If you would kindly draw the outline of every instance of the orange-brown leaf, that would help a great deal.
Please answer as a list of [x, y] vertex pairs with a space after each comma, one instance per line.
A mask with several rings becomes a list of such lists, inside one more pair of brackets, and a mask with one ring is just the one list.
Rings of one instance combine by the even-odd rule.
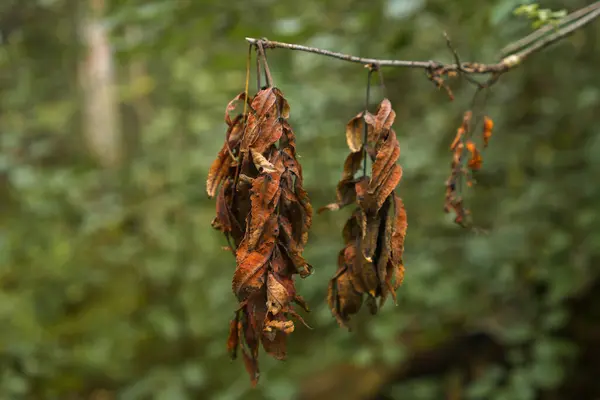
[[292, 333], [294, 331], [295, 327], [293, 321], [289, 320], [271, 320], [266, 324], [265, 329], [266, 331], [277, 330], [282, 332], [286, 334]]
[[400, 146], [394, 131], [390, 130], [387, 136], [377, 144], [377, 155], [372, 167], [372, 175], [369, 190], [372, 194], [377, 187], [381, 185], [386, 176], [386, 172], [389, 171], [399, 158], [400, 152]]
[[271, 214], [271, 218], [265, 223], [264, 236], [258, 246], [254, 249], [248, 248], [248, 236], [243, 240], [237, 251], [237, 267], [234, 273], [232, 288], [239, 301], [247, 300], [250, 295], [260, 291], [265, 283], [266, 277], [266, 264], [270, 257], [275, 247], [277, 226], [277, 217]]
[[484, 147], [485, 149], [488, 145], [491, 137], [494, 124], [492, 119], [486, 116], [484, 117], [483, 128], [483, 132]]
[[394, 266], [403, 265], [403, 259], [404, 243], [407, 230], [407, 214], [402, 199], [394, 193], [393, 198], [395, 221], [393, 228], [391, 243], [391, 259]]
[[247, 244], [250, 249], [254, 248], [263, 232], [267, 222], [272, 216], [281, 194], [280, 185], [282, 162], [280, 158], [276, 158], [274, 164], [275, 172], [263, 174], [253, 180], [251, 192], [251, 213], [249, 219], [247, 230]]
[[467, 150], [471, 153], [471, 157], [468, 162], [468, 167], [472, 170], [478, 170], [481, 168], [483, 160], [481, 155], [475, 144], [471, 141], [467, 141], [466, 146]]
[[396, 164], [400, 154], [400, 147], [394, 131], [390, 129], [386, 137], [384, 136], [377, 146], [377, 155], [372, 167], [372, 175], [369, 183], [368, 194], [373, 195], [376, 203], [375, 212], [381, 207], [385, 200], [396, 187], [401, 180], [402, 170], [400, 166]]
[[451, 150], [455, 150], [461, 141], [465, 133], [465, 130], [462, 126], [458, 128], [457, 131], [456, 135], [450, 147]]
[[229, 334], [227, 341], [227, 349], [229, 353], [232, 360], [237, 358], [237, 351], [239, 344], [238, 318], [237, 312], [236, 317], [230, 321], [230, 325]]
[[216, 193], [218, 186], [228, 173], [229, 169], [231, 165], [231, 159], [228, 151], [225, 145], [218, 154], [216, 159], [212, 164], [209, 170], [206, 186], [208, 196], [213, 198]]
[[241, 143], [241, 150], [244, 152], [248, 151], [261, 134], [261, 129], [269, 119], [270, 120], [276, 119], [276, 109], [277, 95], [273, 88], [271, 87], [259, 91], [254, 97], [251, 104], [251, 111], [248, 116], [245, 133]]
[[258, 135], [250, 146], [251, 149], [261, 153], [267, 150], [271, 146], [275, 144], [281, 137], [283, 133], [283, 126], [280, 120], [274, 115], [268, 114], [264, 116], [264, 121], [258, 128], [259, 133]]
[[392, 107], [391, 102], [387, 98], [383, 99], [378, 108], [377, 112], [372, 122], [373, 122], [374, 127], [372, 135], [369, 138], [370, 141], [377, 141], [379, 137], [387, 131], [390, 130], [395, 120], [396, 114]]

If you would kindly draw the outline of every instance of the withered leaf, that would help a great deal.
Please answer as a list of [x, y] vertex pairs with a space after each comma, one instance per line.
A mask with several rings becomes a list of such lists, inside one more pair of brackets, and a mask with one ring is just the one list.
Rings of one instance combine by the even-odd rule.
[[388, 197], [381, 209], [381, 223], [377, 242], [376, 265], [377, 274], [380, 286], [382, 301], [386, 294], [386, 287], [385, 283], [387, 275], [386, 267], [391, 256], [392, 236], [395, 224], [394, 194]]
[[395, 275], [396, 282], [394, 287], [394, 291], [402, 284], [404, 268], [403, 261], [404, 244], [407, 228], [407, 214], [402, 199], [394, 194], [393, 198], [395, 210], [395, 223], [393, 229], [391, 244], [391, 260], [392, 264], [396, 270]]
[[492, 119], [486, 116], [484, 117], [483, 126], [483, 132], [484, 147], [485, 149], [488, 145], [491, 137], [494, 124]]
[[400, 154], [400, 147], [394, 131], [390, 129], [387, 134], [377, 145], [377, 155], [372, 167], [372, 174], [368, 190], [369, 194], [375, 195], [376, 207], [374, 211], [379, 209], [387, 197], [393, 191], [400, 181], [402, 174], [402, 170], [400, 166], [396, 164]]
[[377, 246], [378, 239], [381, 221], [379, 215], [366, 215], [366, 229], [362, 233], [362, 240], [360, 248], [364, 257], [368, 262], [372, 262]]
[[230, 198], [231, 189], [233, 184], [231, 180], [228, 180], [222, 185], [216, 200], [216, 216], [212, 223], [213, 227], [225, 233], [231, 232], [233, 228], [232, 215], [229, 202]]
[[291, 299], [290, 295], [284, 286], [276, 277], [274, 273], [269, 273], [267, 280], [267, 311], [273, 315], [277, 315], [289, 303]]
[[241, 125], [242, 121], [242, 118], [237, 118], [235, 124], [228, 128], [226, 138], [226, 142], [220, 151], [209, 169], [206, 185], [207, 193], [209, 197], [213, 197], [216, 193], [218, 187], [221, 182], [228, 174], [230, 169], [234, 164], [234, 160], [230, 151], [232, 146], [236, 146], [240, 137], [235, 141], [228, 141], [232, 132], [236, 132], [242, 129]]
[[270, 327], [265, 326], [265, 329], [261, 335], [262, 339], [261, 341], [265, 352], [274, 358], [278, 360], [285, 360], [287, 357], [286, 345], [287, 339], [287, 334], [292, 332], [286, 332], [279, 330], [275, 330]]
[[353, 213], [344, 226], [343, 231], [344, 244], [354, 243], [357, 238], [362, 237], [362, 231], [361, 226], [358, 221], [362, 219], [362, 214], [361, 210], [357, 208]]
[[382, 100], [379, 106], [375, 116], [370, 118], [366, 117], [367, 122], [374, 127], [371, 134], [369, 137], [369, 141], [376, 142], [381, 136], [386, 131], [390, 130], [395, 120], [396, 114], [392, 107], [391, 102], [386, 98]]
[[456, 135], [450, 147], [451, 150], [455, 150], [461, 141], [465, 133], [465, 131], [463, 127], [462, 126], [458, 128], [457, 131]]
[[275, 166], [270, 162], [259, 152], [251, 149], [251, 153], [253, 161], [259, 173], [271, 173], [276, 172]]
[[270, 320], [265, 327], [266, 332], [274, 330], [272, 329], [278, 330], [287, 334], [291, 333], [293, 332], [295, 328], [294, 323], [290, 320]]
[[236, 313], [235, 318], [230, 321], [230, 325], [229, 334], [227, 342], [227, 349], [229, 353], [232, 360], [237, 357], [237, 351], [239, 344], [239, 329], [238, 331], [239, 323], [239, 313]]
[[272, 87], [259, 91], [254, 97], [251, 104], [252, 111], [249, 114], [247, 121], [245, 133], [241, 143], [241, 151], [248, 151], [251, 146], [259, 136], [262, 127], [269, 118], [276, 118], [276, 115], [272, 115], [277, 100], [277, 96]]
[[[251, 249], [256, 245], [266, 225], [267, 220], [273, 217], [273, 213], [278, 202], [281, 192], [279, 183], [282, 175], [278, 172], [281, 168], [281, 158], [275, 159], [275, 171], [261, 175], [253, 180], [251, 192], [251, 212], [249, 218], [247, 232], [247, 246]], [[279, 234], [274, 231], [274, 235]], [[277, 222], [275, 217], [275, 223]]]
[[266, 277], [266, 264], [272, 253], [276, 243], [277, 218], [273, 214], [265, 224], [264, 235], [258, 246], [254, 249], [250, 249], [248, 245], [248, 236], [243, 240], [237, 251], [237, 267], [234, 273], [233, 284], [232, 288], [239, 301], [245, 300], [252, 294], [261, 290], [265, 283]]
[[[368, 294], [373, 297], [376, 296], [379, 282], [378, 280], [377, 273], [373, 264], [372, 260], [366, 259], [362, 251], [362, 239], [358, 238], [356, 242], [356, 247], [360, 250], [351, 255], [354, 257], [351, 260], [347, 255], [345, 260], [351, 272], [350, 277], [353, 286], [357, 292]], [[348, 262], [352, 261], [351, 264]]]
[[258, 153], [261, 153], [265, 151], [271, 146], [277, 142], [281, 137], [283, 133], [283, 126], [279, 119], [272, 115], [269, 114], [265, 116], [265, 122], [260, 126], [260, 130], [259, 134], [251, 145], [250, 149]]
[[361, 112], [351, 119], [346, 126], [346, 138], [348, 146], [351, 152], [354, 153], [358, 152], [362, 150], [364, 131], [364, 118], [365, 112]]
[[467, 150], [471, 153], [471, 157], [468, 161], [468, 167], [472, 170], [478, 170], [481, 168], [483, 160], [481, 154], [474, 143], [471, 141], [467, 141], [466, 146]]
[[247, 371], [250, 376], [252, 388], [257, 385], [260, 373], [259, 374], [258, 360], [254, 357], [250, 357], [244, 349], [242, 352], [245, 367]]
[[349, 316], [358, 312], [362, 305], [362, 295], [355, 290], [351, 280], [350, 275], [345, 267], [341, 266], [336, 275], [330, 282], [328, 290], [328, 304], [335, 318], [342, 327], [347, 327], [347, 323], [349, 322]]
[[282, 120], [289, 118], [290, 107], [280, 90], [276, 88], [267, 88], [257, 93], [252, 102], [251, 106], [253, 111], [248, 118], [246, 132], [241, 144], [241, 150], [245, 152], [251, 148], [262, 154], [269, 147], [277, 142], [282, 136], [284, 129]]

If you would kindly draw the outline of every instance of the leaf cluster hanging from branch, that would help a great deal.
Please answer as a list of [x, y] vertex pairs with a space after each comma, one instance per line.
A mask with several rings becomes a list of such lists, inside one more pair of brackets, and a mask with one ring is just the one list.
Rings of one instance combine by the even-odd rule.
[[[452, 153], [451, 172], [449, 177], [446, 181], [446, 191], [444, 209], [446, 213], [454, 212], [455, 216], [455, 223], [461, 226], [466, 227], [471, 226], [471, 222], [469, 219], [470, 211], [465, 208], [463, 199], [460, 193], [464, 183], [471, 188], [474, 182], [473, 173], [481, 169], [483, 164], [483, 160], [482, 153], [473, 140], [472, 135], [472, 126], [473, 114], [470, 109], [464, 113], [462, 122], [457, 131], [453, 141], [449, 148]], [[493, 122], [488, 116], [484, 116], [483, 120], [482, 137], [482, 144], [483, 148], [487, 148], [492, 134]]]
[[[226, 235], [236, 256], [236, 268], [233, 278], [232, 289], [240, 304], [231, 323], [228, 346], [231, 356], [235, 359], [240, 346], [244, 362], [254, 385], [259, 378], [258, 355], [260, 343], [267, 353], [278, 359], [286, 359], [286, 336], [294, 331], [293, 317], [304, 323], [303, 319], [294, 311], [293, 302], [308, 312], [306, 302], [295, 292], [294, 275], [309, 276], [312, 268], [302, 256], [312, 219], [312, 207], [303, 186], [302, 170], [297, 158], [294, 132], [288, 121], [290, 108], [280, 89], [270, 86], [261, 90], [252, 98], [241, 92], [227, 107], [225, 118], [228, 128], [224, 145], [210, 169], [207, 184], [208, 196], [217, 195], [216, 216], [211, 225]], [[232, 119], [230, 113], [241, 100], [247, 103], [243, 107], [248, 110]]]
[[[394, 192], [402, 177], [402, 169], [397, 163], [400, 153], [400, 147], [395, 132], [391, 127], [395, 119], [395, 114], [388, 99], [383, 99], [375, 116], [366, 110], [351, 119], [346, 128], [347, 143], [351, 151], [344, 164], [343, 175], [337, 187], [337, 202], [327, 205], [318, 211], [337, 210], [351, 204], [358, 205], [343, 229], [344, 248], [338, 254], [338, 270], [329, 284], [328, 295], [328, 305], [339, 324], [346, 327], [350, 316], [358, 312], [362, 305], [365, 295], [370, 312], [375, 315], [390, 294], [396, 301], [396, 291], [402, 282], [404, 273], [403, 253], [407, 224], [406, 214], [402, 200]], [[366, 157], [372, 161], [370, 177], [366, 175]], [[354, 178], [363, 165], [363, 176]], [[376, 302], [377, 298], [381, 299], [378, 307]]]

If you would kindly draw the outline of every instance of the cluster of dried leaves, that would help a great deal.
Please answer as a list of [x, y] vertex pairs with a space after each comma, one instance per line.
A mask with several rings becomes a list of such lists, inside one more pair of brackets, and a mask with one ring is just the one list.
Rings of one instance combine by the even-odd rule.
[[[328, 205], [318, 211], [336, 210], [354, 203], [357, 207], [343, 229], [345, 246], [340, 252], [338, 258], [338, 270], [329, 285], [328, 296], [328, 304], [340, 325], [346, 327], [351, 315], [359, 312], [366, 294], [366, 302], [374, 315], [390, 293], [396, 301], [396, 291], [402, 282], [404, 274], [403, 253], [407, 224], [406, 214], [402, 200], [394, 192], [402, 177], [402, 168], [396, 164], [400, 154], [400, 146], [392, 126], [396, 115], [388, 99], [383, 99], [375, 116], [367, 111], [360, 113], [350, 120], [346, 128], [347, 143], [351, 151], [345, 161], [342, 178], [337, 186], [337, 202]], [[365, 174], [366, 157], [370, 157], [372, 164], [370, 177]], [[363, 164], [363, 175], [355, 178]], [[378, 297], [380, 300], [379, 307], [376, 301]]]
[[[279, 89], [270, 87], [259, 91], [252, 99], [242, 93], [235, 97], [226, 108], [225, 118], [228, 128], [224, 145], [210, 169], [207, 182], [207, 193], [212, 197], [217, 194], [216, 215], [211, 225], [225, 234], [236, 257], [236, 268], [233, 279], [232, 289], [239, 302], [239, 307], [231, 323], [228, 347], [232, 358], [236, 358], [239, 347], [253, 384], [257, 383], [259, 374], [258, 353], [261, 342], [266, 352], [278, 359], [286, 358], [286, 338], [294, 329], [293, 317], [304, 323], [293, 307], [294, 302], [307, 311], [306, 302], [295, 292], [294, 275], [299, 274], [302, 278], [310, 275], [312, 268], [302, 256], [312, 219], [312, 207], [303, 186], [302, 169], [297, 160], [294, 132], [288, 122], [290, 107]], [[230, 116], [240, 102], [244, 102], [244, 112], [234, 117]]]
[[[456, 216], [454, 222], [462, 226], [466, 226], [469, 212], [464, 206], [464, 202], [459, 193], [459, 189], [463, 178], [465, 179], [468, 186], [472, 186], [473, 182], [472, 176], [472, 172], [481, 169], [483, 161], [481, 153], [471, 138], [471, 131], [472, 111], [469, 110], [464, 113], [462, 124], [458, 129], [450, 148], [453, 155], [451, 166], [451, 173], [446, 182], [446, 193], [444, 209], [446, 213], [453, 211]], [[489, 117], [485, 116], [483, 122], [482, 139], [483, 137], [483, 147], [487, 148], [492, 134], [493, 122]], [[463, 165], [466, 159], [466, 167]]]

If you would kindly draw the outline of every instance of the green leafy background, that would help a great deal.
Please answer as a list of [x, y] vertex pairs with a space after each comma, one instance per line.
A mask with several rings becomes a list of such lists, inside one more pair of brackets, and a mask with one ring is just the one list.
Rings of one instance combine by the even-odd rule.
[[[405, 253], [406, 273], [397, 308], [389, 302], [376, 318], [362, 313], [354, 321], [352, 334], [338, 328], [325, 304], [327, 284], [336, 267], [342, 227], [351, 210], [316, 216], [305, 255], [315, 268], [315, 274], [297, 284], [313, 311], [305, 317], [314, 330], [299, 327], [290, 338], [289, 359], [283, 363], [261, 356], [261, 383], [251, 390], [242, 362], [229, 361], [224, 343], [236, 303], [230, 287], [235, 264], [223, 237], [209, 227], [215, 209], [204, 188], [207, 170], [224, 140], [223, 112], [228, 101], [244, 88], [247, 47], [244, 37], [263, 37], [372, 57], [453, 62], [442, 33], [446, 30], [462, 59], [495, 63], [501, 47], [531, 32], [531, 21], [511, 14], [522, 2], [510, 0], [477, 1], [411, 0], [198, 1], [116, 0], [108, 3], [104, 22], [110, 29], [119, 87], [121, 124], [126, 153], [123, 168], [103, 169], [84, 150], [77, 76], [78, 44], [77, 24], [86, 8], [79, 0], [3, 0], [0, 5], [0, 393], [2, 399], [338, 399], [591, 399], [598, 395], [600, 220], [598, 216], [600, 197], [600, 77], [600, 24], [593, 25], [537, 55], [507, 75], [492, 89], [484, 110], [495, 120], [495, 130], [475, 187], [466, 194], [476, 223], [486, 231], [478, 234], [461, 229], [443, 212], [444, 188], [451, 158], [448, 146], [473, 95], [473, 87], [454, 79], [455, 102], [433, 86], [421, 70], [384, 69], [386, 92], [394, 107], [404, 175], [398, 191], [406, 203], [409, 224]], [[309, 195], [316, 208], [333, 201], [346, 151], [344, 124], [363, 107], [366, 72], [360, 65], [288, 50], [271, 50], [268, 55], [273, 78], [288, 99]], [[403, 367], [424, 351], [450, 351], [450, 361], [434, 373], [403, 374]], [[574, 10], [585, 5], [582, 0], [543, 2], [541, 8]], [[383, 94], [374, 89], [372, 111]], [[488, 355], [487, 340], [501, 355]], [[426, 359], [425, 371], [436, 363]]]

